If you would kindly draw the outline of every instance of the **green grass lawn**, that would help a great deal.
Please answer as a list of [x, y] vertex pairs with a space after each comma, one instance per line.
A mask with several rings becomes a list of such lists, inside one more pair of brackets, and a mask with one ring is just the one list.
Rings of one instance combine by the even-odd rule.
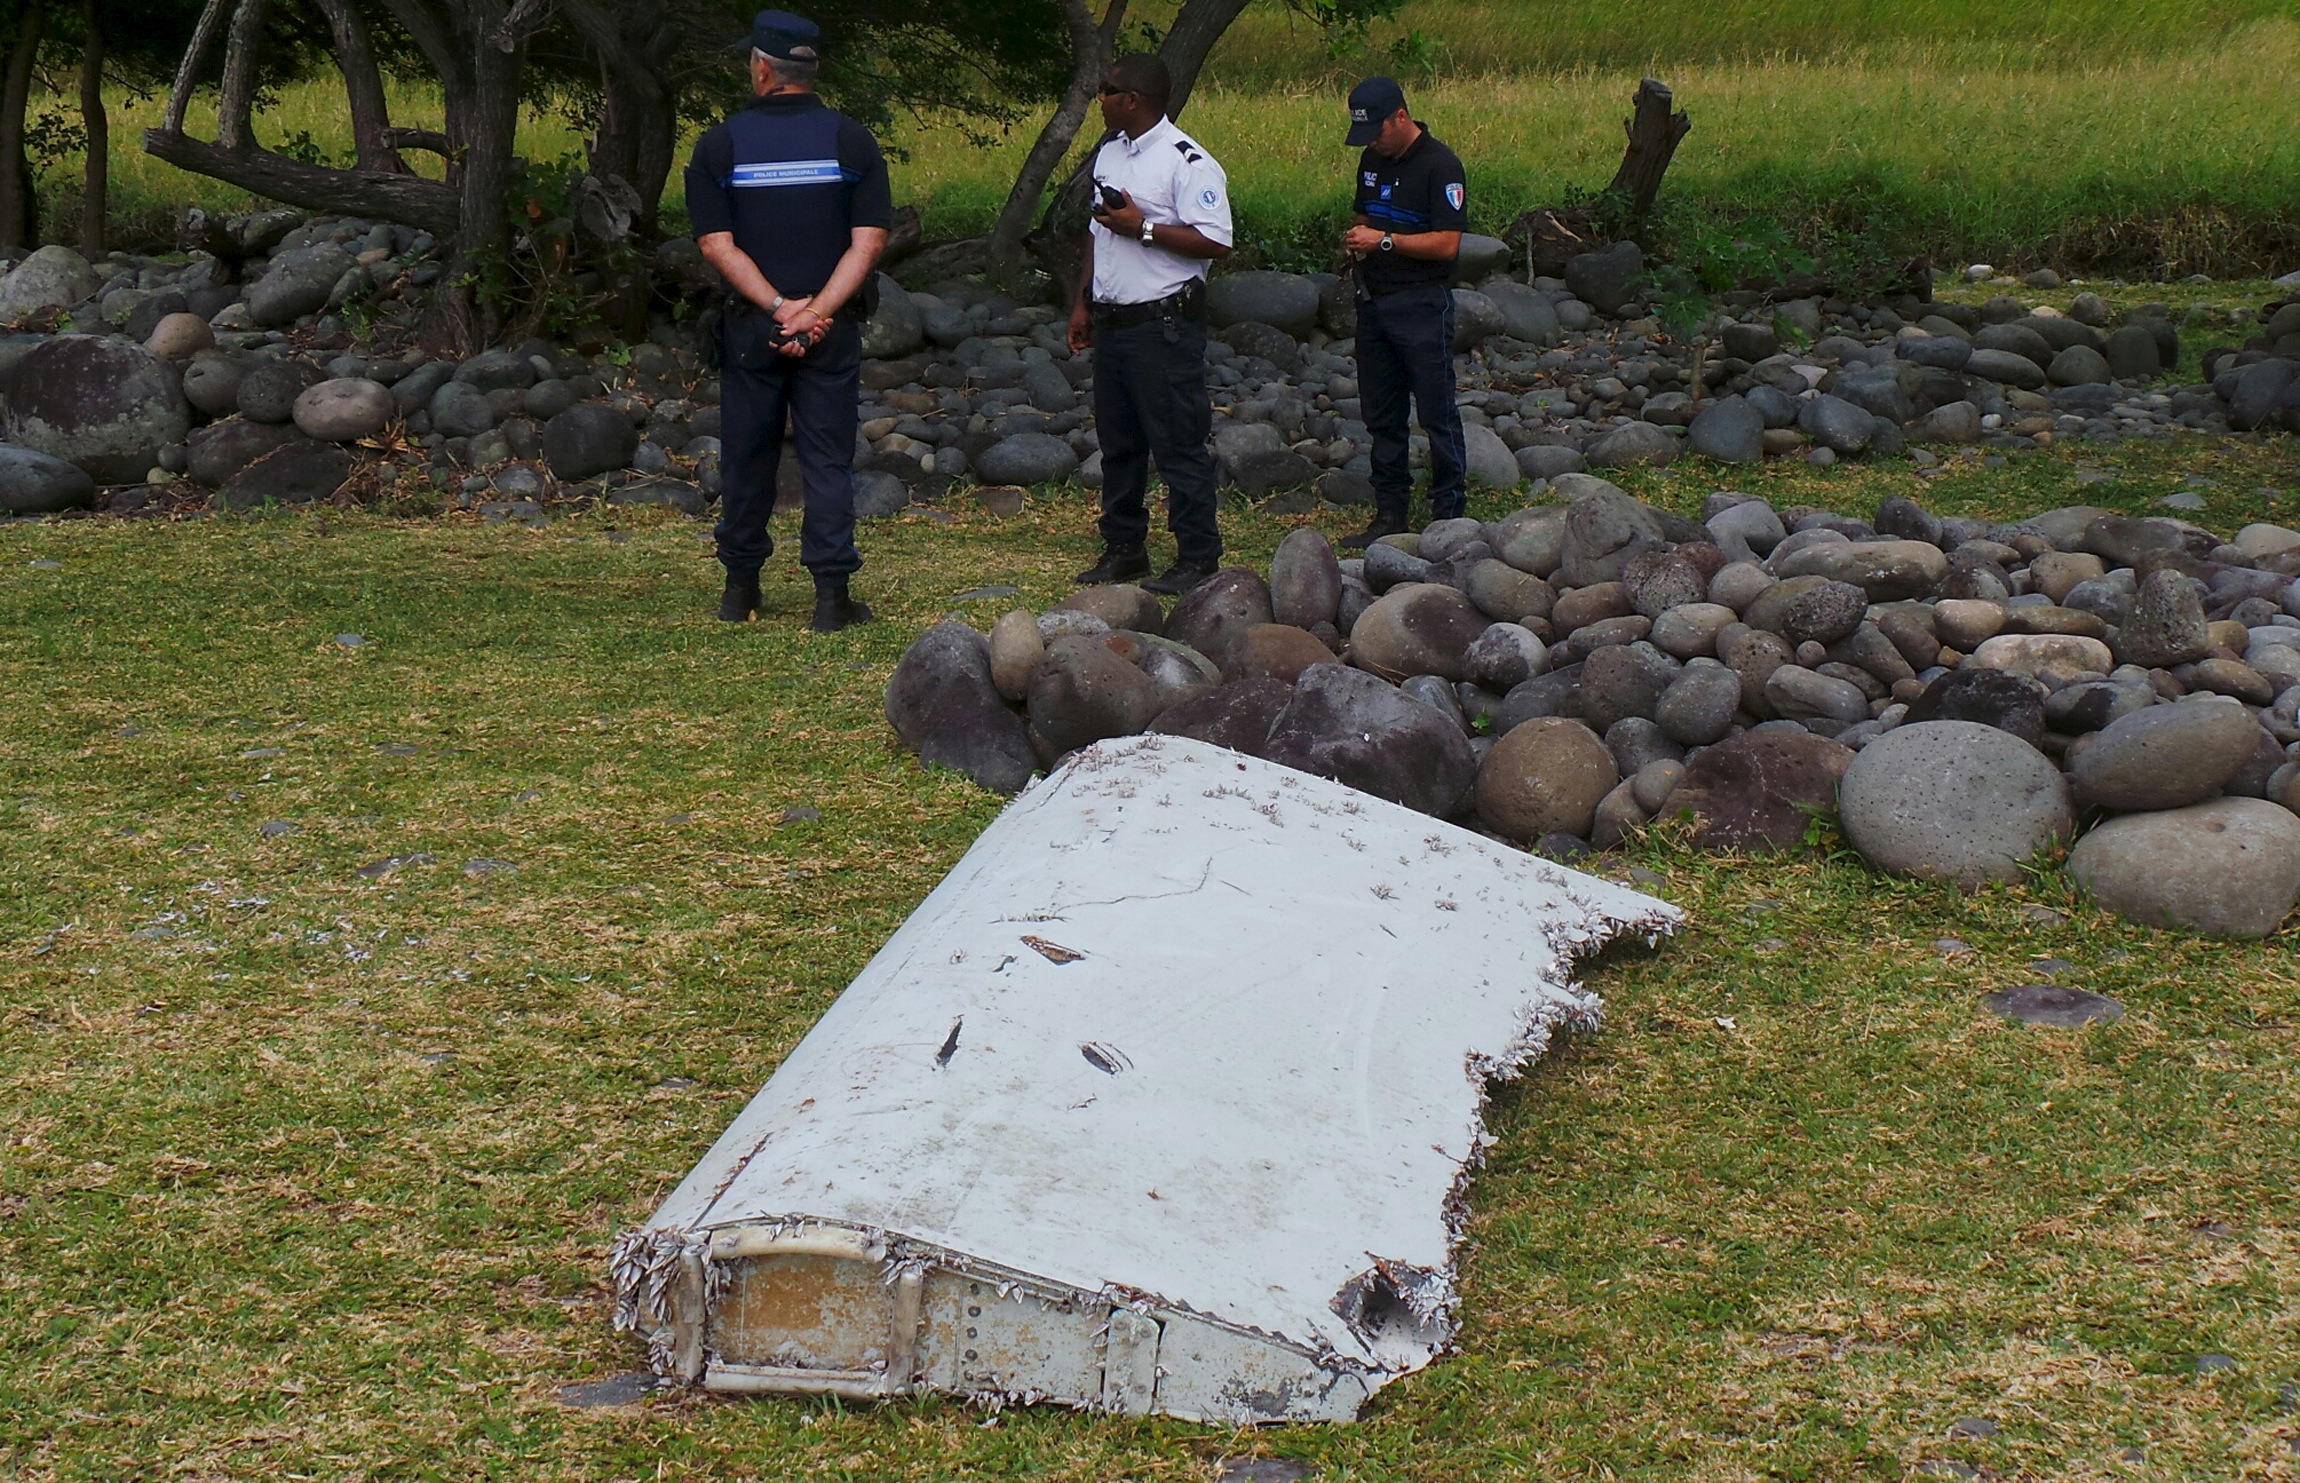
[[[0, 1475], [11, 1478], [1210, 1479], [1216, 1459], [1259, 1452], [1309, 1461], [1323, 1480], [1906, 1478], [1938, 1459], [2017, 1478], [2292, 1478], [2300, 1469], [2299, 981], [2288, 944], [2214, 945], [2140, 931], [2092, 910], [2052, 876], [1975, 896], [1876, 878], [1841, 855], [1780, 862], [1700, 857], [1659, 838], [1607, 866], [1655, 871], [1691, 926], [1659, 951], [1616, 950], [1590, 971], [1609, 1018], [1500, 1095], [1465, 1255], [1462, 1352], [1385, 1391], [1358, 1426], [1254, 1433], [1057, 1413], [676, 1398], [608, 1412], [564, 1408], [556, 1387], [635, 1369], [638, 1347], [608, 1328], [607, 1242], [650, 1211], [994, 813], [998, 801], [898, 754], [877, 711], [881, 684], [909, 638], [989, 582], [1050, 602], [1093, 548], [1089, 506], [1054, 494], [1012, 520], [916, 513], [866, 529], [863, 589], [887, 621], [827, 640], [803, 634], [804, 584], [778, 559], [763, 623], [734, 629], [708, 619], [717, 584], [699, 524], [596, 511], [536, 529], [330, 511], [169, 524], [81, 520], [0, 530]], [[1857, 511], [1905, 491], [1945, 512], [2013, 514], [2080, 499], [2139, 510], [2198, 476], [2213, 526], [2300, 516], [2300, 473], [2289, 441], [2059, 451], [1923, 483], [1900, 468], [1737, 471], [1740, 488]], [[2129, 1007], [2122, 1023], [2077, 1034], [2005, 1025], [1977, 1009], [1982, 992], [2038, 979], [2036, 959]], [[1645, 496], [1693, 510], [1716, 476], [1687, 466], [1630, 479]], [[1295, 521], [1226, 516], [1234, 557], [1261, 563]], [[2001, 1431], [1952, 1439], [1969, 1416]]]
[[[1347, 209], [1352, 153], [1341, 146], [1343, 90], [1363, 71], [1392, 67], [1406, 77], [1416, 108], [1466, 159], [1476, 225], [1497, 232], [1527, 206], [1559, 204], [1608, 182], [1622, 152], [1621, 120], [1640, 74], [1667, 79], [1694, 122], [1669, 174], [1658, 238], [1683, 259], [1716, 253], [1738, 236], [1772, 247], [2003, 262], [2164, 276], [2274, 276], [2300, 263], [2300, 20], [2288, 0], [2061, 0], [2041, 6], [1981, 6], [1972, 0], [1716, 3], [1415, 0], [1353, 55], [1334, 57], [1319, 32], [1274, 0], [1263, 0], [1226, 37], [1183, 121], [1228, 167], [1243, 240], [1264, 263], [1322, 268]], [[1036, 118], [986, 149], [948, 119], [930, 116], [891, 129], [897, 199], [920, 206], [932, 237], [987, 231], [1036, 130]], [[115, 214], [164, 239], [184, 202], [245, 209], [246, 194], [154, 161], [136, 147], [165, 100], [114, 97]], [[325, 79], [286, 86], [256, 122], [271, 144], [306, 136], [325, 153], [348, 156], [349, 132], [340, 87]], [[538, 161], [579, 153], [581, 131], [540, 109], [525, 120], [520, 147]], [[439, 127], [437, 93], [413, 81], [393, 86], [396, 121]], [[65, 157], [45, 177], [65, 209], [80, 165]], [[1129, 14], [1155, 26], [1173, 7], [1155, 2]], [[209, 99], [191, 111], [194, 132], [211, 131]], [[666, 201], [684, 210], [676, 169]]]

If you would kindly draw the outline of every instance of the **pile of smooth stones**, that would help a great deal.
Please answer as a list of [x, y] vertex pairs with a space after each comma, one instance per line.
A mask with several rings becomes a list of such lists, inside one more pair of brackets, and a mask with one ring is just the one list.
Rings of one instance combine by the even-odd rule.
[[1233, 566], [1167, 607], [1137, 586], [1085, 588], [1044, 613], [1010, 611], [986, 635], [954, 619], [933, 626], [904, 653], [885, 694], [887, 720], [917, 755], [1006, 794], [1095, 740], [1143, 732], [1186, 735], [1331, 779], [1564, 860], [1611, 847], [1656, 821], [1681, 820], [1696, 847], [1760, 852], [1805, 848], [1825, 817], [1876, 868], [1976, 888], [2058, 860], [2107, 910], [2144, 924], [2239, 938], [2270, 934], [2300, 897], [2300, 531], [2254, 524], [2226, 538], [2185, 521], [2069, 506], [2010, 525], [1935, 516], [1895, 495], [1864, 520], [1718, 491], [1698, 522], [1641, 503], [1600, 477], [1565, 473], [1544, 502], [1490, 523], [1446, 519], [1342, 561], [1322, 533], [1297, 528], [1278, 547], [1268, 575]]

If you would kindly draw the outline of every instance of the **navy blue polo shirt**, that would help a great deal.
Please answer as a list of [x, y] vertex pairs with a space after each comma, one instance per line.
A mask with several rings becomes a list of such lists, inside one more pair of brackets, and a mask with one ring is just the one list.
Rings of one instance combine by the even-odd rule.
[[850, 245], [852, 227], [892, 228], [893, 213], [887, 168], [878, 143], [864, 126], [826, 106], [818, 95], [810, 93], [765, 96], [699, 138], [685, 176], [686, 203], [696, 238], [728, 231], [778, 292], [794, 298], [820, 291]]
[[[1402, 235], [1441, 231], [1467, 231], [1465, 174], [1459, 157], [1425, 128], [1417, 140], [1399, 159], [1388, 159], [1369, 147], [1361, 154], [1353, 210], [1377, 230]], [[1358, 263], [1359, 280], [1370, 288], [1446, 282], [1453, 272], [1453, 261], [1414, 259], [1397, 252], [1374, 252]]]

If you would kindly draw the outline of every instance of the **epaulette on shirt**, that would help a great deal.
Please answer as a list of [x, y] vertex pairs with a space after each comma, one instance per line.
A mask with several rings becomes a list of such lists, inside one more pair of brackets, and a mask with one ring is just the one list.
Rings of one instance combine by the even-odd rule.
[[1186, 138], [1179, 138], [1173, 141], [1174, 146], [1182, 155], [1187, 163], [1195, 164], [1204, 157], [1194, 143]]

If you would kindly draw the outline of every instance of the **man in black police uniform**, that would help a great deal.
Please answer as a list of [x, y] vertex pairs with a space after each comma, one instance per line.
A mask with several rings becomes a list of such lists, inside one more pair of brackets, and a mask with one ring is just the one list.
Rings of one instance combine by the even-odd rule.
[[721, 329], [722, 511], [714, 533], [727, 581], [718, 617], [743, 622], [760, 609], [760, 568], [774, 546], [768, 531], [787, 414], [793, 426], [805, 491], [800, 560], [815, 578], [816, 598], [810, 628], [829, 633], [872, 618], [869, 608], [849, 595], [849, 577], [862, 563], [854, 543], [854, 459], [865, 291], [892, 226], [891, 194], [883, 156], [869, 130], [825, 106], [811, 90], [819, 66], [817, 26], [795, 13], [760, 11], [748, 41], [755, 103], [701, 137], [685, 175], [686, 198], [698, 245], [732, 291]]
[[1345, 143], [1363, 147], [1356, 183], [1355, 223], [1343, 237], [1355, 269], [1357, 320], [1355, 347], [1363, 415], [1372, 440], [1371, 472], [1376, 498], [1376, 517], [1365, 531], [1343, 538], [1341, 545], [1357, 549], [1410, 528], [1409, 395], [1430, 445], [1429, 507], [1432, 520], [1461, 516], [1466, 498], [1466, 452], [1452, 363], [1453, 301], [1448, 284], [1467, 223], [1465, 176], [1458, 156], [1411, 116], [1401, 87], [1391, 78], [1376, 75], [1359, 84], [1348, 97], [1352, 122]]
[[1152, 54], [1128, 54], [1111, 65], [1101, 90], [1101, 110], [1113, 136], [1098, 149], [1092, 168], [1098, 199], [1066, 338], [1073, 352], [1094, 348], [1094, 401], [1103, 467], [1100, 562], [1077, 577], [1081, 584], [1124, 582], [1148, 574], [1146, 488], [1151, 457], [1167, 487], [1169, 524], [1178, 545], [1175, 563], [1143, 587], [1165, 594], [1186, 592], [1216, 573], [1222, 554], [1211, 451], [1211, 410], [1206, 391], [1204, 282], [1209, 264], [1230, 254], [1232, 233], [1226, 176], [1210, 155], [1163, 116], [1172, 88], [1167, 66]]

